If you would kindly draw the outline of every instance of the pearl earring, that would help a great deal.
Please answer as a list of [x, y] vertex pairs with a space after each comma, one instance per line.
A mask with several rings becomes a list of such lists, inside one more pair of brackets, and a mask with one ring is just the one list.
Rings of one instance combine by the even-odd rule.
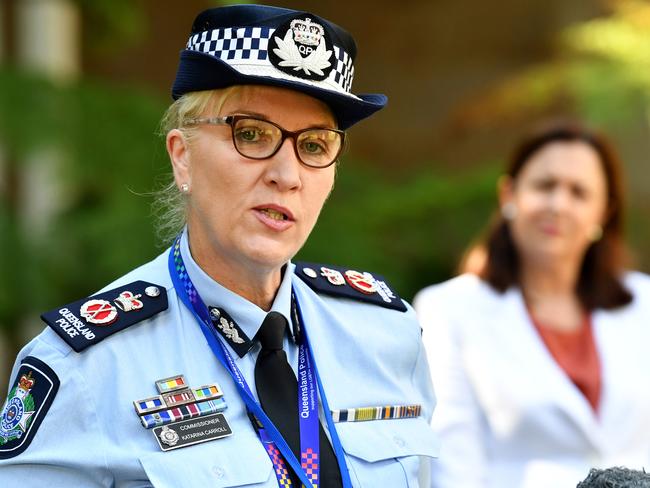
[[182, 185], [181, 183], [180, 189], [182, 193], [187, 194], [189, 191], [189, 186], [187, 183], [183, 183]]
[[517, 213], [517, 208], [514, 202], [509, 202], [504, 204], [501, 208], [501, 212], [502, 216], [505, 220], [511, 221], [516, 217]]
[[600, 240], [602, 238], [603, 234], [603, 228], [599, 225], [598, 225], [593, 228], [590, 238], [591, 237], [592, 242], [596, 242]]

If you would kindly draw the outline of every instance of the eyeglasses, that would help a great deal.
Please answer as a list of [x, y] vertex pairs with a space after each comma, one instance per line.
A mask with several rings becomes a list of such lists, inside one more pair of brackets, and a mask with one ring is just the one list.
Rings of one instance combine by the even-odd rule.
[[190, 125], [208, 124], [213, 125], [230, 125], [233, 143], [239, 154], [247, 158], [258, 160], [270, 158], [276, 154], [288, 136], [292, 138], [295, 153], [299, 161], [306, 166], [314, 168], [325, 168], [336, 162], [344, 146], [345, 132], [337, 129], [321, 128], [309, 128], [296, 131], [289, 131], [270, 121], [245, 115], [230, 115], [232, 116], [190, 119], [186, 123]]

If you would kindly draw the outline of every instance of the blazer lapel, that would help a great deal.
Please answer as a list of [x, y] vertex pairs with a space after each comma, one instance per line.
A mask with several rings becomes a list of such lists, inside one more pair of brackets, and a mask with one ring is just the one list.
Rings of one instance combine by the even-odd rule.
[[512, 288], [505, 294], [508, 326], [512, 328], [510, 336], [512, 340], [512, 347], [517, 347], [521, 349], [522, 359], [531, 369], [532, 373], [531, 381], [537, 382], [538, 387], [544, 389], [549, 397], [554, 399], [557, 407], [584, 435], [595, 447], [603, 445], [602, 433], [597, 416], [584, 396], [554, 359], [531, 321], [520, 290]]

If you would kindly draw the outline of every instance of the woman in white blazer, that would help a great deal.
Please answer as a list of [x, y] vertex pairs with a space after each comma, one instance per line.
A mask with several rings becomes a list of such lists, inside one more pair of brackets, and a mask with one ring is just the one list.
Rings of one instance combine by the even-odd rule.
[[473, 248], [467, 263], [471, 271], [447, 282], [423, 289], [413, 301], [422, 326], [439, 403], [432, 422], [442, 438], [440, 459], [433, 466], [434, 488], [573, 488], [594, 467], [621, 466], [650, 469], [650, 278], [642, 273], [624, 271], [623, 208], [619, 160], [603, 136], [574, 124], [557, 124], [531, 135], [516, 149], [506, 174], [499, 182], [500, 215], [496, 217], [483, 242]]

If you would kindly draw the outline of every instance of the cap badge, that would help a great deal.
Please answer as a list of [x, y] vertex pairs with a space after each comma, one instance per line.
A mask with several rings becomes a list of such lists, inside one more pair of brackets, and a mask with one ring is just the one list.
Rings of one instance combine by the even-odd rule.
[[269, 59], [276, 68], [286, 73], [303, 78], [320, 81], [325, 79], [333, 67], [330, 61], [333, 51], [331, 44], [326, 38], [323, 26], [313, 21], [308, 17], [303, 19], [299, 18], [293, 19], [289, 24], [279, 28], [273, 38], [277, 46], [269, 52]]
[[114, 322], [118, 318], [118, 313], [115, 307], [109, 302], [105, 300], [100, 300], [94, 299], [86, 302], [80, 307], [80, 315], [89, 323], [100, 325], [108, 325]]

